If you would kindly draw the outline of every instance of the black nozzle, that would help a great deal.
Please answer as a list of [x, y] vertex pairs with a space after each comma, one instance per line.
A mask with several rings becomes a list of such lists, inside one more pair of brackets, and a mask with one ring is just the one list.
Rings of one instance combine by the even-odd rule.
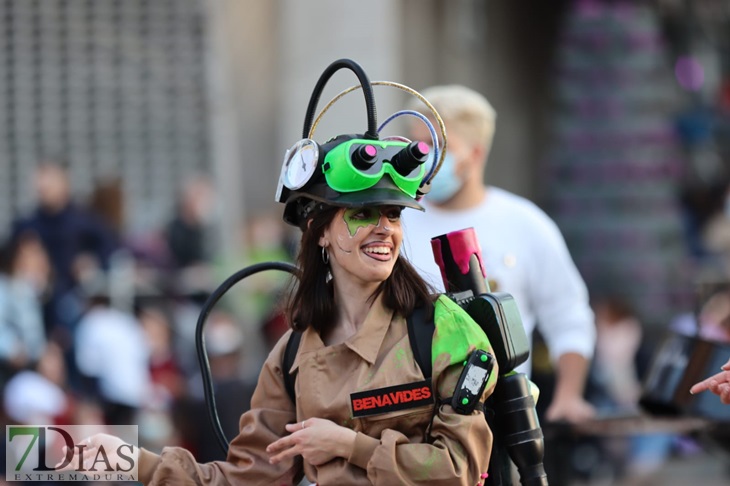
[[535, 402], [530, 392], [527, 378], [522, 372], [500, 377], [493, 394], [496, 412], [500, 419], [496, 432], [501, 444], [505, 448], [520, 474], [520, 482], [522, 486], [547, 486], [548, 482], [543, 463], [544, 451], [544, 439], [535, 408]]
[[363, 137], [374, 140], [378, 140], [377, 123], [377, 118], [375, 102], [371, 84], [366, 74], [360, 65], [349, 59], [339, 59], [328, 66], [318, 80], [310, 99], [305, 117], [305, 119], [302, 138], [309, 138], [312, 125], [316, 109], [319, 99], [326, 84], [333, 74], [340, 69], [347, 68], [354, 72], [358, 78], [362, 87], [366, 105], [368, 128]]
[[405, 147], [392, 158], [391, 163], [399, 174], [406, 176], [421, 165], [427, 161], [430, 152], [430, 148], [425, 142], [414, 141]]
[[377, 160], [377, 150], [375, 146], [369, 144], [365, 145], [361, 145], [356, 149], [354, 151], [352, 155], [352, 163], [357, 168], [364, 171], [368, 170]]

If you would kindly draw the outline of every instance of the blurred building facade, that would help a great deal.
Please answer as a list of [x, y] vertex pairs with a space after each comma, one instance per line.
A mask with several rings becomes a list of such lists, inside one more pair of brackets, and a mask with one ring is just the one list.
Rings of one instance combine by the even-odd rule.
[[[299, 2], [291, 0], [260, 2], [249, 0], [96, 0], [7, 0], [0, 3], [3, 34], [0, 38], [0, 102], [4, 108], [0, 123], [0, 226], [4, 227], [17, 214], [31, 206], [30, 173], [43, 158], [62, 158], [71, 168], [76, 193], [86, 197], [105, 179], [120, 178], [124, 193], [125, 229], [134, 233], [162, 223], [173, 208], [176, 188], [193, 172], [212, 172], [222, 191], [224, 222], [239, 221], [245, 213], [271, 208], [282, 155], [301, 135], [305, 110], [318, 76], [331, 61], [345, 57], [358, 61], [372, 79], [398, 81], [418, 89], [439, 82], [461, 82], [487, 91], [500, 112], [500, 135], [493, 159], [511, 162], [494, 164], [489, 174], [495, 182], [525, 194], [534, 193], [534, 143], [535, 109], [542, 95], [534, 71], [541, 54], [511, 41], [512, 29], [527, 19], [496, 2], [459, 1], [457, 8], [444, 1], [375, 0], [362, 9], [337, 1]], [[347, 130], [363, 131], [366, 119], [362, 97], [352, 93], [328, 113], [316, 134], [322, 139]], [[378, 87], [376, 93], [381, 119], [401, 107], [405, 94]], [[342, 73], [334, 77], [319, 105], [344, 88], [358, 83], [355, 75]], [[535, 27], [544, 26], [547, 9], [536, 2]]]
[[150, 227], [166, 216], [182, 173], [204, 169], [210, 162], [210, 136], [207, 129], [206, 34], [202, 5], [193, 0], [150, 2], [76, 1], [25, 2], [12, 0], [0, 3], [0, 20], [3, 34], [0, 38], [0, 105], [3, 111], [0, 123], [0, 180], [2, 203], [0, 225], [5, 228], [14, 215], [32, 206], [31, 176], [36, 165], [44, 159], [59, 159], [68, 164], [76, 193], [86, 196], [92, 193], [97, 185], [117, 178], [121, 179], [126, 212], [125, 230]]

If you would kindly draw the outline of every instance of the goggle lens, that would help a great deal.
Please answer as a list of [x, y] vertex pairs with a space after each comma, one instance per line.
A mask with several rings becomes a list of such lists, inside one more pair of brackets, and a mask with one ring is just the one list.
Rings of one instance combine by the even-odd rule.
[[422, 142], [407, 143], [398, 141], [381, 142], [354, 139], [332, 148], [324, 158], [323, 170], [328, 185], [337, 192], [354, 192], [370, 188], [379, 182], [384, 175], [388, 174], [399, 189], [414, 198], [426, 171], [425, 161], [429, 158], [430, 147]]

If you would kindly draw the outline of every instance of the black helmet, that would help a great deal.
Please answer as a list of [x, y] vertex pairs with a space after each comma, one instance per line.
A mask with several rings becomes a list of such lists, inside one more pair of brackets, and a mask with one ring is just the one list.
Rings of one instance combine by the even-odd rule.
[[[320, 146], [309, 139], [301, 140], [287, 152], [280, 177], [277, 201], [286, 203], [283, 220], [291, 225], [300, 226], [308, 219], [314, 209], [327, 205], [342, 207], [361, 207], [377, 205], [392, 205], [424, 210], [416, 200], [425, 170], [420, 167], [428, 158], [428, 150], [416, 151], [416, 155], [409, 157], [411, 164], [400, 164], [408, 174], [413, 174], [410, 181], [406, 181], [395, 167], [400, 159], [409, 154], [414, 143], [369, 140], [363, 135], [341, 135]], [[394, 177], [407, 189], [399, 187]], [[371, 155], [370, 160], [359, 160], [364, 157]], [[349, 144], [343, 151], [342, 144]], [[361, 188], [363, 183], [369, 187]]]
[[[426, 193], [429, 186], [425, 182], [434, 176], [426, 177], [426, 168], [424, 164], [430, 157], [430, 147], [422, 142], [411, 142], [400, 137], [379, 140], [371, 85], [361, 67], [352, 61], [344, 58], [331, 64], [320, 78], [310, 101], [302, 139], [287, 151], [282, 168], [275, 200], [285, 203], [283, 219], [289, 224], [302, 227], [313, 212], [327, 205], [342, 207], [360, 207], [378, 205], [393, 205], [423, 210], [417, 200]], [[324, 85], [334, 72], [345, 66], [357, 74], [364, 92], [368, 111], [368, 130], [363, 134], [338, 135], [321, 145], [309, 138], [314, 111]]]

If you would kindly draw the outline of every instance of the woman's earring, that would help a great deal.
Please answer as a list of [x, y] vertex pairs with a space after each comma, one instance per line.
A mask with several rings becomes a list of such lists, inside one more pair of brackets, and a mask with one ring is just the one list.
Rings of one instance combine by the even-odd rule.
[[329, 255], [327, 251], [326, 252], [326, 247], [322, 247], [322, 260], [325, 265], [327, 265], [329, 262]]

